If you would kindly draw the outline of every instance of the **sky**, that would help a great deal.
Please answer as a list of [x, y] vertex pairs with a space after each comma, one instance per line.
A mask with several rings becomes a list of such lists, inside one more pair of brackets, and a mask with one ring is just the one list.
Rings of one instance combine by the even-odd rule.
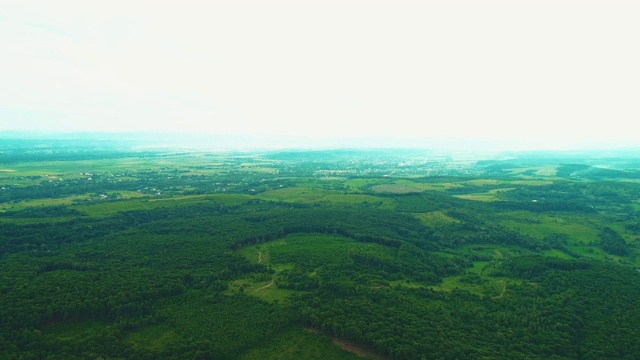
[[603, 0], [413, 1], [340, 0], [252, 1], [139, 1], [0, 0], [0, 131], [107, 132], [136, 132], [140, 131], [221, 135], [242, 134], [265, 138], [291, 138], [334, 141], [360, 138], [383, 139], [399, 145], [449, 141], [471, 144], [481, 142], [498, 146], [543, 149], [640, 144], [640, 20], [640, 1]]

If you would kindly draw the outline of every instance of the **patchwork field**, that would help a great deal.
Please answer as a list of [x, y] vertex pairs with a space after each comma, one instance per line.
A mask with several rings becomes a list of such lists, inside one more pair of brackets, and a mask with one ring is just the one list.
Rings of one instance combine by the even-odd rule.
[[640, 171], [624, 167], [624, 161], [608, 167], [579, 164], [544, 163], [540, 160], [435, 161], [424, 155], [402, 162], [395, 151], [369, 159], [366, 152], [202, 153], [149, 151], [142, 153], [115, 151], [99, 155], [64, 150], [47, 162], [47, 153], [24, 151], [0, 161], [0, 298], [0, 358], [264, 359], [389, 359], [454, 358], [572, 359], [595, 354], [594, 358], [626, 358], [640, 352], [635, 340], [640, 334], [634, 323], [639, 314], [640, 223], [636, 213], [640, 208]]

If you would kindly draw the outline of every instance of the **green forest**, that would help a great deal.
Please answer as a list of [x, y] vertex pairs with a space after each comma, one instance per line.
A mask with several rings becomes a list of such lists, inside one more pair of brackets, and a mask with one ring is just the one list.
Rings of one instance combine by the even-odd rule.
[[488, 159], [436, 154], [425, 150], [370, 150], [215, 152], [135, 149], [87, 142], [42, 144], [13, 140], [0, 144], [0, 359], [622, 359], [640, 359], [640, 158], [632, 154], [519, 153]]

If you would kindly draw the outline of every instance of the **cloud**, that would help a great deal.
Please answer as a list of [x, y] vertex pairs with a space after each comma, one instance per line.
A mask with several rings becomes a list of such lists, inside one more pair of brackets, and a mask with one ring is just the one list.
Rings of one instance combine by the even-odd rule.
[[624, 126], [637, 122], [640, 75], [640, 54], [633, 41], [640, 28], [637, 18], [639, 6], [632, 2], [558, 1], [420, 2], [410, 1], [390, 2], [376, 1], [174, 2], [126, 1], [102, 2], [58, 1], [54, 2], [21, 1], [0, 4], [0, 44], [5, 51], [0, 59], [0, 129], [131, 130], [189, 131], [223, 133], [248, 132], [264, 135], [433, 137], [544, 139], [547, 144], [563, 137], [573, 141], [640, 140]]

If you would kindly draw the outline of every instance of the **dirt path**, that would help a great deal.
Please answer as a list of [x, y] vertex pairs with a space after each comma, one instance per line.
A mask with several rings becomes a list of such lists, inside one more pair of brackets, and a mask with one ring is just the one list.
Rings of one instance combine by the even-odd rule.
[[504, 284], [502, 290], [501, 294], [497, 296], [493, 297], [492, 298], [492, 299], [497, 300], [501, 298], [505, 295], [506, 291], [506, 284]]
[[260, 263], [262, 261], [261, 252], [258, 252], [258, 263]]
[[297, 347], [304, 341], [304, 339], [300, 339], [297, 343], [280, 353], [279, 355], [282, 356], [285, 354], [292, 352]]
[[271, 284], [272, 286], [274, 282], [273, 278], [270, 283], [255, 290], [254, 289], [254, 293], [267, 288], [271, 286]]
[[[327, 336], [327, 337], [331, 339], [334, 344], [339, 347], [358, 356], [358, 357], [362, 357], [377, 360], [385, 360], [385, 358], [359, 346], [353, 343], [339, 339], [336, 337], [331, 337]], [[304, 331], [318, 335], [325, 336], [319, 329], [308, 327], [310, 328], [304, 328]]]
[[339, 339], [334, 337], [332, 340], [333, 343], [344, 350], [355, 354], [359, 357], [369, 358], [376, 360], [383, 360], [384, 358], [380, 356], [353, 343]]

